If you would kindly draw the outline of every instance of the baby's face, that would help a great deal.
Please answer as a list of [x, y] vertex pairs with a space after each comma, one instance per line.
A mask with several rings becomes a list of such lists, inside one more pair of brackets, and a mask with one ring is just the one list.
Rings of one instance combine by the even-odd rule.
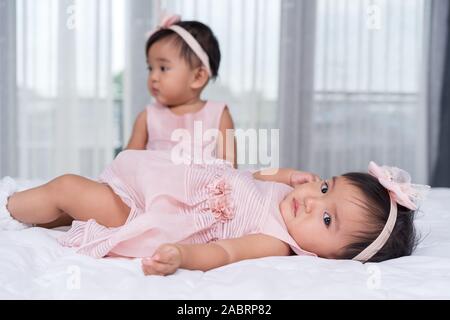
[[180, 105], [192, 98], [192, 91], [190, 85], [195, 79], [195, 72], [185, 60], [181, 57], [180, 50], [171, 39], [164, 39], [153, 44], [148, 51], [147, 62], [149, 68], [148, 81], [148, 88], [152, 96], [161, 104], [169, 106]]
[[361, 192], [355, 187], [350, 184], [342, 177], [337, 177], [332, 179], [298, 185], [280, 204], [281, 213], [290, 235], [302, 249], [316, 254], [321, 257], [328, 258], [336, 258], [343, 248], [352, 242], [352, 235], [364, 232], [365, 224], [364, 204], [361, 199], [364, 199]]

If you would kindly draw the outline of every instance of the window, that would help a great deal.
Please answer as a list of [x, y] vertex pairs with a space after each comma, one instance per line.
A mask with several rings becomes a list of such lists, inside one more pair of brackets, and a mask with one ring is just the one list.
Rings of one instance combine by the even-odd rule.
[[61, 174], [71, 172], [93, 177], [99, 174], [102, 169], [114, 157], [113, 121], [116, 110], [114, 108], [114, 76], [112, 68], [113, 55], [112, 44], [112, 2], [103, 0], [86, 0], [68, 1], [46, 0], [18, 0], [16, 17], [17, 29], [17, 62], [19, 158], [19, 176], [34, 179], [46, 179]]

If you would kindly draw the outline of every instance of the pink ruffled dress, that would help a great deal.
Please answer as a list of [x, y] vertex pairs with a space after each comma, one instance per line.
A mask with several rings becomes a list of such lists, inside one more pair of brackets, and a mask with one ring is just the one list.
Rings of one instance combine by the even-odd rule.
[[114, 256], [135, 257], [144, 257], [151, 256], [157, 247], [164, 243], [182, 243], [197, 244], [261, 233], [275, 237], [289, 244], [293, 251], [299, 255], [314, 255], [301, 249], [288, 233], [279, 209], [279, 204], [292, 189], [287, 185], [271, 182], [265, 182], [254, 179], [251, 172], [234, 169], [230, 163], [216, 159], [207, 164], [176, 164], [171, 161], [170, 151], [123, 151], [102, 173], [99, 180], [109, 185], [131, 209], [128, 219], [122, 227], [108, 228], [99, 224], [94, 220], [73, 222], [72, 228], [59, 239], [62, 245], [76, 248], [78, 252], [94, 257]]
[[[218, 130], [219, 130], [221, 118], [226, 107], [225, 103], [221, 102], [207, 101], [204, 107], [195, 113], [187, 113], [182, 115], [178, 115], [174, 113], [167, 107], [156, 102], [146, 108], [147, 122], [148, 142], [146, 148], [148, 150], [171, 150], [174, 146], [189, 142], [183, 146], [187, 148], [189, 152], [193, 157], [193, 148], [197, 146], [201, 154], [208, 148], [211, 150], [207, 155], [215, 157], [217, 153], [216, 147]], [[173, 140], [172, 135], [179, 129], [183, 129], [185, 133], [189, 135], [190, 141], [181, 138], [179, 134], [176, 133]]]

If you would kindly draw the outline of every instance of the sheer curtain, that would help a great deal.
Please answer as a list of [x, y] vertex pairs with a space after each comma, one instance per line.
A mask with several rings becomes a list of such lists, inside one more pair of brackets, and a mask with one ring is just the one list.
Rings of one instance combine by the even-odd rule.
[[124, 50], [124, 59], [123, 63], [124, 73], [124, 80], [123, 84], [124, 88], [123, 96], [124, 102], [124, 132], [122, 144], [125, 146], [132, 130], [135, 118], [151, 101], [150, 95], [147, 88], [147, 77], [148, 73], [145, 52], [146, 36], [150, 30], [156, 26], [157, 22], [153, 20], [157, 9], [158, 1], [138, 0], [130, 1], [126, 0], [124, 5], [125, 9], [123, 13], [125, 17], [125, 35], [122, 50]]
[[[281, 70], [288, 70], [281, 73], [280, 107], [290, 122], [307, 129], [292, 129], [282, 125], [282, 130], [287, 130], [282, 142], [284, 162], [314, 171], [325, 177], [357, 170], [367, 170], [367, 164], [371, 160], [404, 168], [410, 172], [418, 182], [426, 182], [428, 178], [427, 161], [427, 133], [426, 82], [421, 80], [426, 73], [426, 62], [424, 37], [426, 28], [425, 20], [428, 10], [424, 0], [389, 0], [367, 1], [331, 0], [303, 1], [283, 0], [282, 20], [286, 24], [284, 37], [302, 43], [292, 48], [290, 41], [281, 42], [281, 49], [289, 59], [281, 59]], [[300, 17], [315, 16], [314, 26], [301, 26], [295, 11], [304, 11]], [[304, 59], [305, 49], [314, 57]]]
[[16, 87], [16, 74], [15, 70], [16, 62], [16, 39], [15, 12], [16, 4], [14, 0], [0, 0], [0, 177], [6, 175], [17, 176], [17, 150], [16, 146], [17, 134], [17, 124], [16, 102], [17, 98]]
[[431, 146], [429, 155], [430, 159], [430, 164], [429, 168], [432, 173], [431, 185], [435, 187], [450, 187], [450, 169], [449, 165], [450, 159], [450, 95], [448, 91], [450, 84], [450, 3], [446, 0], [433, 0], [430, 2], [431, 8], [431, 23], [429, 33], [429, 68], [428, 81], [429, 97], [428, 101], [430, 110], [429, 124], [429, 129], [430, 137], [429, 141]]
[[95, 177], [114, 156], [113, 121], [114, 110], [113, 97], [113, 82], [111, 68], [112, 51], [111, 46], [111, 1], [105, 0], [18, 0], [16, 17], [17, 21], [17, 75], [18, 97], [18, 118], [19, 176], [34, 179], [47, 179], [63, 173], [74, 173]]
[[312, 142], [312, 136], [314, 132], [313, 116], [314, 74], [315, 44], [316, 38], [315, 32], [316, 28], [316, 12], [317, 8], [315, 0], [293, 1], [283, 1], [282, 11], [281, 40], [280, 45], [281, 49], [279, 95], [279, 121], [281, 140], [281, 167], [291, 167], [306, 170], [314, 170], [310, 166], [310, 154], [313, 147]]
[[[182, 15], [183, 20], [198, 20], [210, 26], [218, 38], [222, 54], [222, 59], [217, 82], [208, 85], [203, 98], [227, 102], [234, 119], [236, 128], [242, 129], [245, 138], [246, 130], [251, 128], [256, 130], [262, 128], [269, 129], [276, 126], [277, 120], [279, 59], [280, 21], [281, 0], [172, 0], [138, 1], [132, 0], [128, 6], [128, 20], [129, 30], [135, 34], [131, 47], [126, 45], [128, 53], [133, 60], [127, 58], [125, 87], [126, 113], [133, 115], [125, 120], [127, 129], [125, 136], [129, 137], [133, 116], [143, 109], [145, 101], [151, 101], [145, 86], [145, 62], [143, 53], [145, 42], [141, 36], [155, 26], [162, 12], [177, 13]], [[238, 144], [238, 155], [245, 164], [239, 167], [259, 166], [261, 162], [257, 150], [248, 143]], [[270, 156], [271, 145], [260, 143], [263, 149], [260, 153]]]
[[[209, 24], [218, 37], [223, 55], [219, 79], [206, 90], [205, 98], [228, 102], [237, 128], [247, 129], [280, 128], [282, 165], [293, 166], [317, 172], [325, 177], [351, 170], [365, 170], [369, 160], [398, 165], [410, 171], [418, 182], [424, 182], [428, 177], [427, 136], [426, 83], [425, 79], [426, 25], [429, 7], [426, 0], [245, 0], [134, 0], [130, 1], [116, 0], [1, 0], [9, 5], [2, 8], [1, 27], [16, 25], [16, 36], [2, 27], [0, 37], [9, 40], [0, 42], [0, 60], [17, 64], [17, 94], [13, 89], [2, 86], [0, 93], [2, 134], [6, 129], [9, 137], [1, 136], [2, 159], [1, 170], [4, 175], [5, 163], [17, 164], [17, 175], [27, 178], [48, 178], [68, 172], [95, 177], [128, 139], [136, 115], [151, 100], [145, 85], [146, 74], [144, 49], [146, 32], [155, 26], [160, 13], [163, 9], [182, 14], [184, 19], [196, 19]], [[247, 166], [251, 166], [253, 147], [247, 143], [238, 145], [238, 156], [243, 155]], [[0, 74], [1, 84], [15, 83], [11, 71]], [[17, 113], [17, 131], [4, 128]], [[125, 23], [123, 42], [115, 32], [123, 19]], [[116, 54], [124, 54], [122, 65], [112, 70]], [[16, 37], [17, 50], [13, 49], [10, 40]], [[123, 11], [116, 10], [117, 3], [122, 3]], [[11, 16], [13, 3], [17, 13]], [[13, 151], [17, 144], [18, 156]]]
[[[237, 128], [274, 128], [277, 119], [280, 15], [281, 2], [277, 0], [216, 0], [171, 0], [165, 1], [151, 0], [61, 0], [0, 0], [10, 6], [2, 8], [2, 25], [8, 25], [10, 29], [2, 28], [0, 35], [14, 42], [8, 44], [8, 49], [1, 52], [2, 65], [12, 69], [0, 75], [2, 83], [11, 85], [6, 92], [2, 85], [1, 100], [2, 104], [1, 119], [1, 136], [2, 160], [1, 165], [2, 175], [13, 175], [30, 179], [48, 179], [57, 175], [70, 172], [95, 177], [123, 146], [128, 139], [135, 117], [151, 99], [146, 87], [146, 70], [144, 50], [146, 32], [155, 26], [160, 12], [164, 9], [182, 14], [185, 19], [198, 19], [210, 25], [219, 38], [223, 55], [219, 79], [208, 87], [205, 97], [227, 102], [234, 117]], [[248, 144], [238, 154], [246, 156]], [[16, 35], [11, 32], [11, 25], [17, 29]]]

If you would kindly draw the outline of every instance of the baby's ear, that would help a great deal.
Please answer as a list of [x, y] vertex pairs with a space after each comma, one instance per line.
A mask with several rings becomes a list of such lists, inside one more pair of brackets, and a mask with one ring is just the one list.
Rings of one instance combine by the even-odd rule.
[[195, 90], [201, 89], [204, 87], [205, 87], [209, 80], [209, 76], [207, 70], [202, 66], [195, 69], [195, 71], [194, 78], [191, 84], [191, 88]]

